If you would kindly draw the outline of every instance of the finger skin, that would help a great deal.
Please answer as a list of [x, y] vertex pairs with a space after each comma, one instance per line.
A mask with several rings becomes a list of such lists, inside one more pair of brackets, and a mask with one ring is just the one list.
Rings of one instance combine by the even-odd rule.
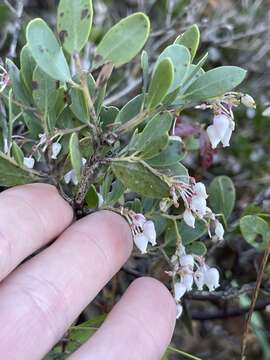
[[174, 330], [176, 315], [175, 303], [170, 293], [159, 281], [149, 278], [140, 278], [132, 283], [117, 305], [113, 309], [104, 323], [94, 336], [76, 352], [68, 358], [71, 360], [94, 360], [98, 359], [115, 360], [160, 360], [170, 342]]
[[58, 236], [71, 222], [73, 218], [73, 212], [71, 208], [58, 193], [55, 187], [45, 184], [29, 184], [31, 185], [18, 186], [5, 191], [0, 194], [0, 281], [21, 262], [35, 251]]
[[41, 359], [63, 335], [68, 328], [80, 313], [120, 268], [130, 255], [132, 247], [132, 240], [130, 228], [124, 219], [118, 215], [107, 211], [103, 211], [91, 215], [80, 220], [71, 226], [49, 247], [14, 271], [0, 286], [0, 317], [1, 321], [0, 334], [0, 353], [4, 359], [15, 360], [21, 359], [32, 360]]

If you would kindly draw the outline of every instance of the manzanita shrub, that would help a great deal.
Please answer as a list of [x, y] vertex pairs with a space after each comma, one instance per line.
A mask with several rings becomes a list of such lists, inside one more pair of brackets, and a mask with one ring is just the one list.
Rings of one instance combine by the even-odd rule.
[[[228, 147], [235, 127], [233, 109], [242, 103], [248, 107], [255, 107], [254, 101], [249, 95], [233, 91], [245, 79], [246, 71], [236, 66], [224, 66], [206, 71], [207, 53], [200, 57], [196, 56], [200, 40], [200, 32], [196, 25], [191, 26], [162, 51], [154, 63], [149, 63], [148, 53], [143, 48], [150, 33], [150, 21], [144, 13], [135, 13], [123, 19], [109, 30], [97, 46], [89, 68], [85, 69], [82, 65], [80, 54], [88, 42], [93, 18], [92, 0], [61, 0], [58, 8], [56, 33], [41, 19], [34, 19], [28, 25], [26, 31], [27, 41], [20, 54], [20, 69], [9, 58], [1, 69], [0, 86], [3, 104], [1, 112], [7, 114], [3, 120], [0, 159], [0, 186], [7, 187], [35, 182], [43, 182], [55, 185], [63, 197], [72, 205], [77, 216], [81, 217], [100, 209], [109, 209], [123, 215], [130, 225], [136, 246], [141, 253], [152, 252], [162, 252], [168, 263], [168, 274], [172, 280], [172, 290], [177, 306], [179, 318], [182, 312], [181, 297], [192, 288], [214, 290], [219, 287], [219, 273], [216, 268], [208, 266], [205, 259], [207, 246], [200, 239], [208, 235], [214, 242], [222, 241], [228, 218], [232, 212], [235, 200], [235, 192], [233, 182], [226, 176], [215, 177], [207, 191], [204, 184], [190, 176], [187, 168], [189, 152], [195, 145], [186, 139], [186, 135], [198, 135], [211, 150], [219, 146]], [[110, 79], [114, 71], [132, 60], [141, 52], [141, 70], [142, 84], [141, 91], [121, 108], [105, 105], [106, 94], [110, 88]], [[257, 234], [269, 234], [269, 223], [257, 215], [248, 215], [241, 220], [241, 229], [245, 238], [251, 242]], [[208, 126], [204, 123], [194, 125], [183, 122], [181, 117], [184, 112], [196, 107], [198, 114], [206, 109], [213, 118]], [[250, 226], [254, 221], [257, 217], [258, 229]]]

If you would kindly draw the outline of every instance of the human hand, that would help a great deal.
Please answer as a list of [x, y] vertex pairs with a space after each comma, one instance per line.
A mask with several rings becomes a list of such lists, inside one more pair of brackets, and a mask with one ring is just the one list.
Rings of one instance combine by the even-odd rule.
[[[40, 360], [61, 337], [80, 313], [120, 268], [129, 257], [132, 247], [132, 237], [129, 227], [123, 218], [113, 212], [101, 211], [86, 217], [72, 224], [73, 214], [71, 207], [62, 199], [54, 187], [43, 184], [34, 184], [12, 188], [0, 193], [0, 358], [4, 360]], [[135, 360], [157, 360], [161, 358], [171, 338], [175, 322], [175, 304], [168, 290], [159, 282], [150, 278], [140, 278], [132, 283], [119, 302], [113, 309], [100, 329], [77, 351], [68, 358], [72, 360], [111, 360], [116, 359]], [[25, 258], [56, 238], [58, 239], [44, 250], [16, 268]]]

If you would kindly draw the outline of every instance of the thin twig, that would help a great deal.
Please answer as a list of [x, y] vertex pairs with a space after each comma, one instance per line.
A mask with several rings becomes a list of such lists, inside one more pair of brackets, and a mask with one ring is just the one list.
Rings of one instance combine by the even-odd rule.
[[249, 329], [249, 324], [251, 320], [252, 314], [254, 310], [259, 293], [260, 287], [261, 285], [264, 272], [270, 252], [270, 240], [269, 240], [266, 248], [264, 254], [260, 267], [258, 276], [255, 289], [254, 290], [250, 307], [247, 318], [245, 324], [241, 347], [241, 360], [245, 360], [246, 359], [245, 354], [247, 344], [247, 340]]

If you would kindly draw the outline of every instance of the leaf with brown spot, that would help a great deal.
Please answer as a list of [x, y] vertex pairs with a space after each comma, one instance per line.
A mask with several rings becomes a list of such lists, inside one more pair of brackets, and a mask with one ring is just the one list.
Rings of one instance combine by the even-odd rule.
[[87, 42], [89, 37], [92, 25], [93, 9], [91, 0], [60, 0], [58, 8], [57, 24], [57, 28], [60, 40], [63, 46], [68, 53], [72, 55], [77, 52], [80, 52]]
[[34, 19], [28, 24], [26, 32], [26, 36], [29, 48], [34, 59], [39, 67], [50, 76], [54, 79], [64, 82], [70, 81], [71, 77], [70, 70], [62, 50], [54, 34], [45, 22], [41, 19]]

